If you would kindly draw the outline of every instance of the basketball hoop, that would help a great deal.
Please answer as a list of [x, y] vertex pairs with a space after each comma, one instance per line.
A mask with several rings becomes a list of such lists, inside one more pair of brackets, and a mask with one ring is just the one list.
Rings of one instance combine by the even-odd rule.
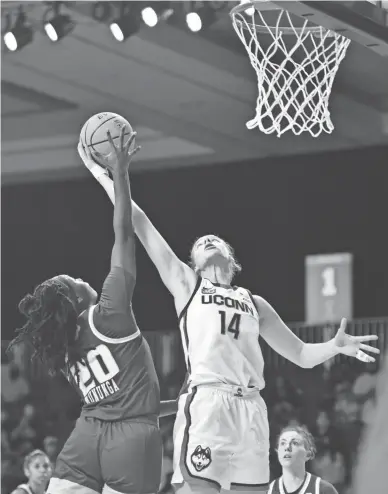
[[234, 7], [230, 12], [234, 28], [246, 49], [258, 79], [258, 94], [256, 108], [256, 116], [246, 124], [248, 129], [258, 128], [266, 134], [276, 133], [279, 138], [284, 132], [291, 130], [296, 136], [306, 131], [316, 138], [323, 132], [331, 133], [334, 129], [328, 108], [329, 99], [335, 75], [341, 62], [345, 56], [350, 40], [335, 32], [313, 24], [307, 19], [295, 16], [266, 0], [253, 0]]

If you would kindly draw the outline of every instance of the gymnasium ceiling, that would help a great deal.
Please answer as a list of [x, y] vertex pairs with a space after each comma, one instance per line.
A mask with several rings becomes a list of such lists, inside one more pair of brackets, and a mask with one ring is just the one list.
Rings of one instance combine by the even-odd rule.
[[[336, 128], [332, 135], [324, 135], [317, 139], [307, 136], [284, 135], [280, 138], [262, 134], [257, 130], [247, 131], [245, 123], [253, 117], [257, 89], [255, 74], [232, 27], [227, 10], [206, 35], [193, 35], [169, 24], [160, 24], [156, 29], [145, 29], [121, 45], [111, 37], [106, 25], [96, 22], [87, 14], [88, 2], [81, 2], [70, 12], [78, 27], [58, 44], [51, 44], [42, 34], [36, 33], [33, 43], [16, 53], [3, 53], [1, 109], [2, 121], [2, 179], [5, 184], [40, 179], [58, 179], [85, 175], [75, 151], [79, 130], [90, 115], [100, 111], [111, 111], [123, 114], [136, 128], [143, 149], [134, 165], [135, 170], [154, 170], [170, 167], [196, 166], [277, 156], [340, 150], [388, 143], [388, 60], [352, 42], [338, 73], [331, 98], [331, 113]], [[40, 22], [43, 6], [38, 1], [30, 8], [29, 15]]]

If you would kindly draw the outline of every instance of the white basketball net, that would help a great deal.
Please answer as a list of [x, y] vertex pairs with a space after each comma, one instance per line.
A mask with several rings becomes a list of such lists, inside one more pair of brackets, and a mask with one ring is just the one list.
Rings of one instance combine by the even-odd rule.
[[[333, 82], [339, 66], [345, 56], [350, 40], [332, 31], [316, 26], [305, 20], [302, 27], [295, 28], [289, 13], [284, 10], [278, 10], [276, 26], [268, 26], [264, 13], [255, 9], [251, 16], [242, 11], [232, 10], [231, 14], [234, 28], [246, 49], [258, 79], [258, 94], [255, 117], [246, 124], [248, 129], [258, 128], [266, 134], [276, 133], [279, 138], [284, 132], [291, 130], [296, 136], [307, 130], [313, 137], [319, 136], [322, 132], [331, 133], [334, 128], [330, 116], [328, 105]], [[263, 47], [259, 38], [265, 33], [271, 37], [268, 48]], [[292, 47], [286, 44], [284, 37], [293, 43]], [[252, 3], [243, 6], [252, 8]]]

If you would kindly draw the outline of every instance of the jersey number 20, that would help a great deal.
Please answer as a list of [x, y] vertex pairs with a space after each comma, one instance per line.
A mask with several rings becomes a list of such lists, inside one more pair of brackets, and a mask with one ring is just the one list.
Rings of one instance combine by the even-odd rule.
[[71, 372], [75, 381], [83, 395], [86, 396], [90, 390], [114, 377], [119, 372], [119, 368], [112, 354], [106, 345], [100, 344], [94, 349], [88, 352], [83, 363], [77, 362], [78, 376], [75, 368], [71, 367]]
[[221, 334], [226, 335], [226, 331], [234, 334], [234, 339], [238, 340], [240, 330], [241, 314], [237, 313], [234, 313], [228, 325], [227, 326], [226, 319], [226, 312], [224, 311], [219, 311], [220, 316], [221, 320]]

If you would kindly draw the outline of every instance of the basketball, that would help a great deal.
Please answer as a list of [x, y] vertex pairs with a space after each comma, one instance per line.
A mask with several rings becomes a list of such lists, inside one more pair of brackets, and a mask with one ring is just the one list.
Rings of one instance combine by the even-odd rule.
[[[107, 158], [112, 152], [110, 144], [107, 137], [107, 131], [110, 132], [113, 142], [118, 145], [122, 127], [126, 125], [124, 144], [128, 141], [129, 137], [133, 130], [128, 121], [123, 117], [115, 113], [109, 112], [101, 112], [90, 117], [81, 129], [80, 136], [80, 140], [84, 147], [88, 147], [92, 153], [96, 152], [100, 153]], [[97, 157], [93, 158], [98, 162]], [[131, 148], [134, 144], [133, 141]], [[101, 165], [103, 163], [97, 163]]]

